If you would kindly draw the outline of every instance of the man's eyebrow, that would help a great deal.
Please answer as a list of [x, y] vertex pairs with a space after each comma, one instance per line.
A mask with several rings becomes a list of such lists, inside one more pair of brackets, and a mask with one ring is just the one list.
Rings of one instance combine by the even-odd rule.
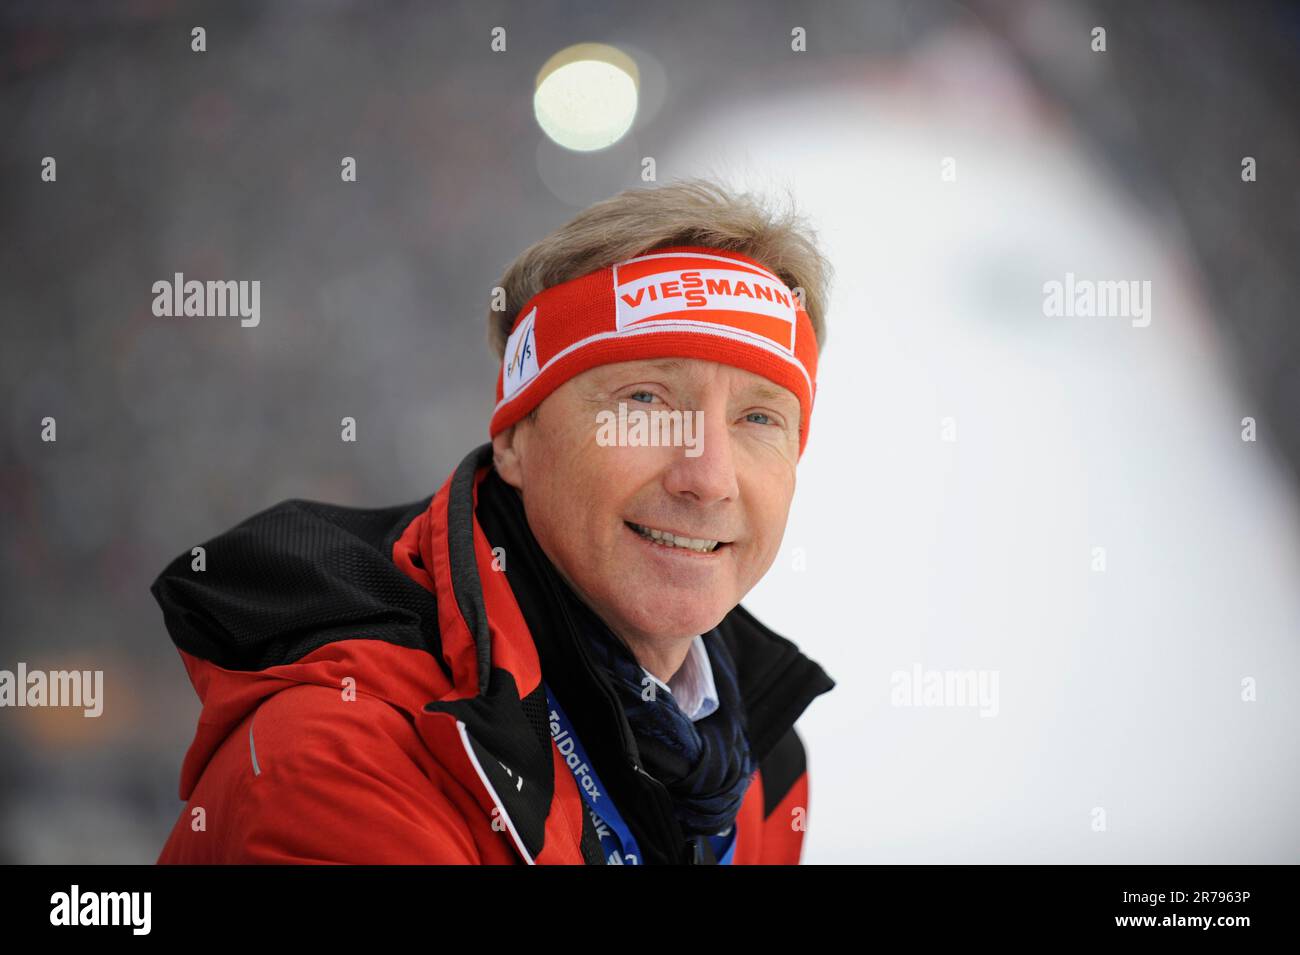
[[752, 395], [759, 400], [772, 402], [789, 401], [797, 402], [797, 398], [788, 390], [764, 384], [756, 384], [744, 393]]

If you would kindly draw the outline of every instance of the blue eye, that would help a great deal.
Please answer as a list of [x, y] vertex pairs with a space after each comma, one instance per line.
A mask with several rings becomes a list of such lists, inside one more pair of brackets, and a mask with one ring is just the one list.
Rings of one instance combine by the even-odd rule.
[[635, 401], [638, 395], [644, 395], [648, 397], [647, 403], [651, 402], [655, 397], [654, 393], [644, 390], [635, 391], [631, 396]]
[[754, 423], [762, 424], [769, 423], [771, 419], [768, 415], [760, 412], [752, 412], [747, 415], [747, 420], [751, 420], [756, 416], [767, 420]]

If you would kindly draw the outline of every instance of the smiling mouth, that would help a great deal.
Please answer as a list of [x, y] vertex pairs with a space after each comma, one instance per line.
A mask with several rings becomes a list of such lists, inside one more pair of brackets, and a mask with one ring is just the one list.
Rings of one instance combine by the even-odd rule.
[[655, 544], [669, 548], [680, 549], [702, 554], [713, 553], [728, 545], [731, 542], [685, 537], [625, 520], [626, 526], [642, 537]]

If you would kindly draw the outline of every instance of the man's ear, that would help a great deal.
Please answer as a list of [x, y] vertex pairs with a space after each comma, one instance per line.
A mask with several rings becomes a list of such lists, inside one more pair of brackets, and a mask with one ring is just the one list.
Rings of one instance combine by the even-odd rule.
[[527, 440], [519, 441], [521, 430], [518, 423], [497, 434], [492, 440], [494, 465], [495, 469], [504, 481], [518, 490], [522, 490], [523, 483], [522, 466], [522, 452]]

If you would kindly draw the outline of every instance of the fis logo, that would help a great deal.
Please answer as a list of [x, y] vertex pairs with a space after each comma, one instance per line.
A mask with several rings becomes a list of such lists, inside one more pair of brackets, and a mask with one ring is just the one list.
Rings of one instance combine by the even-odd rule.
[[535, 306], [512, 332], [508, 340], [503, 358], [503, 399], [509, 399], [538, 374], [538, 366], [534, 330], [537, 310]]
[[528, 334], [518, 343], [514, 351], [507, 369], [507, 374], [516, 378], [525, 361], [532, 356], [532, 338], [530, 329]]

